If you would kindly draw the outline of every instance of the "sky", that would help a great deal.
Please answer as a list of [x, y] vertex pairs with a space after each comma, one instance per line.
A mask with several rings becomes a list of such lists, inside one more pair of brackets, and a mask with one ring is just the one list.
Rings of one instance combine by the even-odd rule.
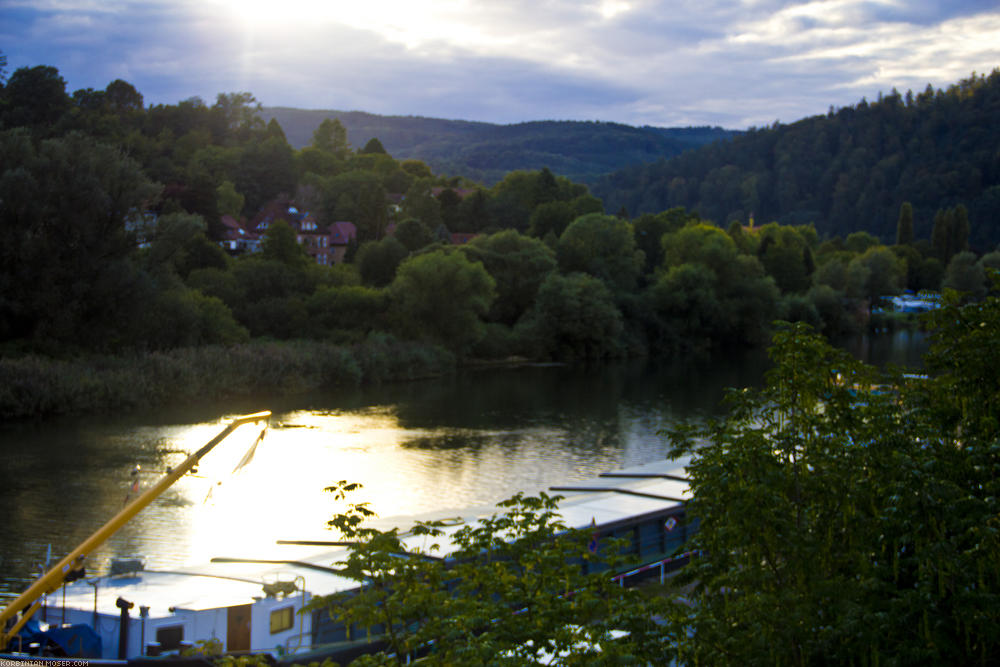
[[510, 123], [537, 120], [587, 120], [670, 127], [712, 125], [735, 129], [790, 122], [891, 92], [945, 87], [964, 78], [1000, 67], [1000, 0], [442, 0], [0, 0], [0, 52], [7, 57], [7, 77], [21, 66], [51, 65], [60, 70], [70, 92], [82, 88], [101, 89], [119, 77], [135, 86], [148, 104], [173, 104], [197, 95], [211, 105], [219, 93], [249, 91], [263, 105]]

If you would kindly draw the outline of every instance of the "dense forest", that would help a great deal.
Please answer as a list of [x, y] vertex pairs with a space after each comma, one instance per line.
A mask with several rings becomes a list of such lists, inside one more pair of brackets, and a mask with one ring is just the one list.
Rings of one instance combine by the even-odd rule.
[[[325, 118], [314, 128], [310, 144], [295, 150], [275, 119], [266, 122], [251, 93], [220, 93], [213, 105], [193, 97], [173, 105], [145, 105], [141, 93], [123, 80], [69, 94], [56, 68], [40, 66], [13, 71], [0, 92], [0, 413], [11, 415], [157, 402], [202, 394], [296, 391], [444, 372], [471, 360], [521, 359], [575, 361], [756, 346], [766, 341], [776, 319], [804, 321], [830, 337], [900, 323], [900, 317], [884, 311], [886, 297], [908, 290], [958, 289], [974, 300], [987, 294], [989, 270], [1000, 267], [1000, 252], [971, 253], [968, 242], [982, 233], [957, 189], [943, 194], [929, 231], [908, 200], [889, 213], [895, 232], [891, 244], [865, 231], [823, 236], [813, 224], [718, 224], [692, 209], [677, 207], [636, 217], [609, 214], [587, 187], [551, 170], [511, 171], [489, 188], [460, 177], [438, 175], [422, 160], [391, 157], [377, 136], [355, 148], [340, 120]], [[328, 263], [309, 253], [333, 229], [346, 230], [340, 257]], [[709, 149], [718, 151], [767, 134], [760, 130]], [[983, 78], [963, 85], [972, 92], [988, 87]], [[229, 234], [254, 243], [222, 243]]]
[[740, 132], [715, 127], [673, 128], [637, 127], [605, 122], [541, 121], [507, 125], [417, 117], [383, 116], [357, 111], [306, 110], [267, 106], [261, 111], [264, 120], [277, 119], [293, 147], [302, 148], [310, 143], [313, 131], [324, 119], [338, 119], [346, 129], [349, 142], [359, 146], [376, 136], [388, 152], [400, 159], [421, 159], [437, 172], [457, 175], [488, 185], [495, 184], [511, 171], [549, 169], [572, 180], [586, 183], [627, 166], [647, 163], [716, 141], [734, 136]]
[[844, 235], [862, 229], [889, 243], [894, 238], [896, 215], [903, 202], [912, 203], [916, 236], [929, 237], [937, 209], [964, 204], [972, 224], [970, 245], [980, 253], [993, 249], [1000, 241], [1000, 70], [986, 75], [974, 75], [940, 91], [929, 86], [920, 93], [892, 91], [875, 99], [791, 123], [753, 129], [727, 142], [720, 142], [653, 164], [630, 167], [601, 180], [592, 188], [612, 212], [624, 206], [633, 215], [683, 206], [721, 224], [752, 218], [789, 224], [814, 224], [821, 236]]

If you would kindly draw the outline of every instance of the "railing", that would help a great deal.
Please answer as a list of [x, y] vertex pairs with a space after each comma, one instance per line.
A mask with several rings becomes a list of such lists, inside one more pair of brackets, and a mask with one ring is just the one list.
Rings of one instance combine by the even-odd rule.
[[654, 569], [659, 568], [660, 572], [660, 583], [664, 584], [666, 573], [666, 566], [671, 563], [675, 563], [690, 558], [699, 554], [699, 551], [689, 551], [678, 555], [662, 559], [658, 561], [644, 565], [640, 567], [624, 573], [612, 577], [612, 581], [617, 581], [620, 586], [624, 587], [626, 579]]

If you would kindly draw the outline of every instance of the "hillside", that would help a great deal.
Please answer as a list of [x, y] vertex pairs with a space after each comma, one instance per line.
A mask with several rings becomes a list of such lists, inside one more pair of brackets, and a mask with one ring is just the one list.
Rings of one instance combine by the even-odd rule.
[[880, 98], [788, 124], [752, 130], [727, 142], [720, 142], [653, 164], [630, 167], [599, 180], [591, 189], [611, 212], [625, 206], [631, 215], [683, 206], [722, 225], [736, 219], [745, 222], [752, 215], [758, 223], [777, 221], [787, 224], [815, 223], [820, 235], [843, 235], [863, 229], [890, 243], [894, 239], [899, 209], [904, 200], [913, 203], [916, 238], [928, 238], [937, 209], [963, 204], [968, 208], [971, 225], [970, 245], [979, 252], [993, 249], [1000, 238], [1000, 70], [985, 76], [973, 76], [941, 91], [929, 87], [919, 94], [895, 92]]
[[630, 165], [642, 164], [678, 155], [686, 150], [739, 134], [722, 128], [672, 128], [636, 127], [613, 123], [565, 121], [541, 121], [507, 125], [407, 116], [382, 116], [358, 111], [312, 110], [272, 107], [263, 109], [264, 120], [277, 119], [291, 145], [298, 149], [311, 143], [313, 132], [324, 118], [336, 118], [345, 126], [351, 146], [363, 146], [370, 138], [377, 137], [389, 153], [398, 159], [421, 159], [437, 173], [463, 176], [485, 184], [497, 183], [509, 171], [549, 168], [555, 173], [574, 180], [587, 182]]

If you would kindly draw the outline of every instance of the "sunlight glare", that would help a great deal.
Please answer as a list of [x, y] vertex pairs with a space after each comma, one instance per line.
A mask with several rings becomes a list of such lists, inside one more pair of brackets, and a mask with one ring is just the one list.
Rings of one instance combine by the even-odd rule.
[[[290, 28], [294, 30], [317, 30], [334, 24], [376, 34], [388, 41], [401, 44], [408, 48], [417, 48], [432, 42], [476, 48], [488, 43], [505, 43], [513, 40], [510, 35], [491, 33], [488, 27], [479, 25], [474, 7], [465, 0], [371, 0], [365, 3], [332, 2], [321, 0], [287, 0], [277, 3], [266, 0], [215, 0], [215, 4], [240, 21], [248, 32], [261, 33], [280, 28]], [[618, 8], [622, 3], [611, 0], [610, 5]]]

